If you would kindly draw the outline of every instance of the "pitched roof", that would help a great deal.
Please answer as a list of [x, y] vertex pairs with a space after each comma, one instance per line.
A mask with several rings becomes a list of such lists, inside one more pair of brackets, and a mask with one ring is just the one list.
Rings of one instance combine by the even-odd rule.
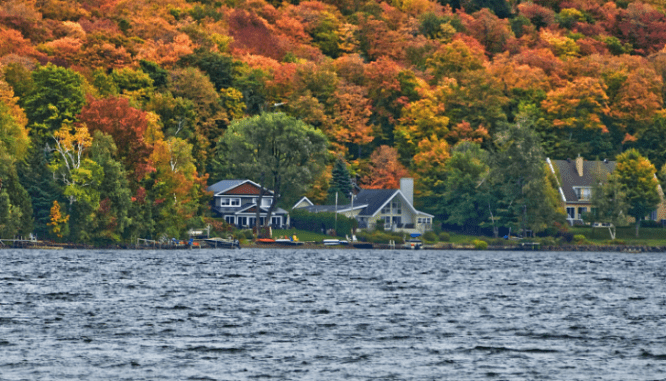
[[355, 203], [352, 210], [352, 204], [339, 205], [335, 206], [336, 205], [312, 205], [301, 208], [305, 210], [312, 213], [327, 212], [333, 212], [333, 213], [337, 211], [338, 213], [353, 210], [364, 209], [368, 205], [364, 204]]
[[207, 190], [208, 191], [215, 193], [217, 193], [225, 191], [241, 184], [247, 180], [236, 179], [234, 180], [223, 180], [216, 183], [208, 187]]
[[[305, 196], [304, 196], [297, 202], [292, 207], [292, 209], [297, 207], [300, 204], [304, 202], [308, 204], [307, 206], [311, 206], [315, 204], [311, 201]], [[305, 206], [300, 206], [300, 208], [307, 207]]]
[[[236, 179], [234, 180], [223, 180], [216, 183], [208, 187], [207, 190], [212, 192], [216, 195], [222, 194], [226, 193], [230, 195], [250, 195], [259, 194], [259, 185], [250, 180], [244, 179]], [[272, 194], [273, 192], [267, 189], [266, 188], [267, 194]]]
[[362, 189], [355, 198], [355, 204], [368, 204], [365, 210], [360, 213], [363, 215], [373, 215], [395, 195], [399, 191], [395, 189]]
[[[362, 189], [354, 198], [353, 210], [362, 209], [358, 216], [373, 216], [390, 201], [395, 197], [399, 195], [405, 201], [408, 208], [417, 214], [431, 217], [435, 216], [416, 210], [412, 204], [406, 199], [400, 190], [396, 189]], [[301, 208], [311, 213], [326, 212], [336, 212], [336, 205], [311, 205]], [[352, 210], [352, 204], [337, 205], [337, 213], [346, 212]]]
[[579, 201], [575, 191], [573, 187], [592, 187], [596, 178], [604, 177], [609, 174], [615, 169], [616, 161], [583, 161], [583, 176], [579, 175], [576, 169], [576, 165], [575, 160], [552, 160], [552, 163], [556, 165], [560, 173], [561, 183], [561, 188], [567, 202], [572, 202]]

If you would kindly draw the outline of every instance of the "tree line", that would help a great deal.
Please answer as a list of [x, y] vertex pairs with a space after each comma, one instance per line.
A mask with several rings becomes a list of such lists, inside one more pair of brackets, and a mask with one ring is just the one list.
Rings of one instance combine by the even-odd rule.
[[[262, 0], [227, 1], [48, 1], [6, 0], [0, 6], [0, 237], [35, 234], [39, 237], [106, 244], [142, 237], [181, 236], [186, 229], [212, 223], [206, 185], [223, 178], [247, 177], [281, 189], [283, 207], [304, 195], [321, 203], [349, 185], [339, 185], [342, 170], [363, 187], [397, 188], [400, 176], [416, 177], [416, 206], [451, 225], [495, 230], [503, 226], [542, 231], [562, 222], [562, 213], [555, 205], [554, 180], [543, 167], [543, 158], [563, 159], [580, 155], [588, 159], [611, 159], [632, 149], [660, 170], [666, 163], [664, 97], [666, 22], [662, 3], [654, 1], [552, 0], [518, 1], [338, 1], [274, 2]], [[276, 115], [306, 135], [318, 149], [308, 152], [308, 165], [290, 163], [303, 172], [262, 169], [241, 164], [249, 152], [231, 131], [244, 131]]]

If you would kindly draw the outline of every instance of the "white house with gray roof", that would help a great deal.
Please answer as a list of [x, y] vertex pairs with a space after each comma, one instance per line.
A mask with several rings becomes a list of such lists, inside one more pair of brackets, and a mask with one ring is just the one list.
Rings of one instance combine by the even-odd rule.
[[414, 183], [412, 178], [402, 178], [400, 189], [362, 189], [357, 195], [353, 196], [352, 203], [344, 205], [315, 205], [306, 198], [299, 200], [293, 208], [302, 208], [313, 213], [324, 212], [334, 212], [358, 219], [359, 229], [373, 229], [379, 220], [383, 221], [386, 230], [401, 231], [412, 233], [422, 233], [432, 230], [433, 215], [416, 210], [413, 205], [413, 195]]

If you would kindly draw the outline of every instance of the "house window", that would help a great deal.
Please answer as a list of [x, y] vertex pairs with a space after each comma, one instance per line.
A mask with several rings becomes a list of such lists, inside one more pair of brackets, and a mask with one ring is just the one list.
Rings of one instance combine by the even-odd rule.
[[243, 226], [247, 226], [247, 217], [238, 216], [238, 225]]
[[389, 202], [387, 205], [382, 208], [381, 213], [384, 214], [390, 214], [391, 212], [391, 206]]
[[277, 226], [281, 226], [282, 224], [282, 218], [279, 216], [275, 217], [271, 217], [271, 225], [275, 227]]
[[575, 187], [574, 190], [579, 201], [580, 200], [589, 200], [591, 196], [591, 188], [589, 188]]
[[401, 211], [401, 204], [400, 200], [396, 199], [394, 199], [391, 204], [393, 210], [393, 214], [402, 214]]
[[383, 218], [385, 222], [385, 226], [391, 224], [391, 217], [389, 216], [384, 216]]
[[582, 219], [583, 218], [583, 214], [587, 212], [587, 207], [579, 207], [578, 210], [578, 219]]
[[262, 201], [261, 206], [264, 207], [270, 207], [270, 206], [272, 203], [272, 199], [268, 198], [262, 198]]
[[225, 216], [225, 221], [230, 224], [235, 224], [235, 216]]
[[568, 207], [566, 208], [568, 219], [575, 219], [575, 208], [573, 207]]
[[220, 206], [240, 206], [240, 198], [221, 198], [220, 201]]
[[431, 218], [427, 217], [423, 218], [417, 218], [417, 223], [420, 224], [429, 224], [431, 222]]
[[657, 210], [653, 210], [648, 217], [648, 219], [652, 220], [653, 221], [657, 221]]

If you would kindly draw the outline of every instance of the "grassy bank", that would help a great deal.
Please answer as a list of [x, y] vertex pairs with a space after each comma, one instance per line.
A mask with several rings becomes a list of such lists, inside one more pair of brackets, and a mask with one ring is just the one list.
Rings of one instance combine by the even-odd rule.
[[[635, 228], [631, 226], [617, 228], [616, 240], [623, 241], [628, 244], [635, 245], [662, 246], [666, 246], [666, 228], [641, 227], [639, 230], [639, 238], [635, 237]], [[575, 227], [568, 230], [575, 235], [584, 235], [589, 242], [599, 244], [605, 243], [611, 240], [608, 228]]]

